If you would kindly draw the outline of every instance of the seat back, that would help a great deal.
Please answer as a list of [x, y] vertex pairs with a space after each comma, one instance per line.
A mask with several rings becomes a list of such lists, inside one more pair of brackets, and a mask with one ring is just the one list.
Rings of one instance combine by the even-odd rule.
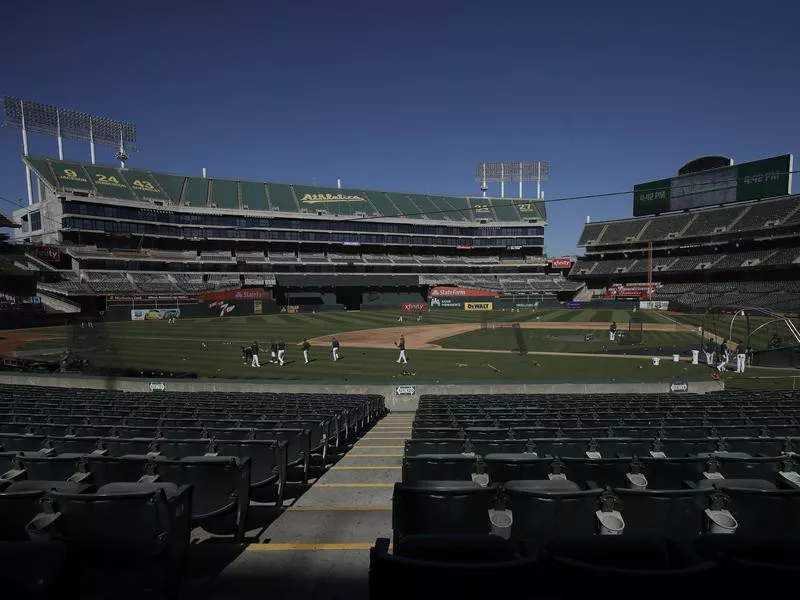
[[669, 490], [682, 489], [684, 481], [696, 481], [703, 478], [702, 473], [707, 467], [708, 459], [692, 457], [683, 457], [655, 458], [649, 457], [639, 457], [642, 467], [642, 471], [648, 481], [648, 489], [662, 489]]
[[161, 456], [172, 458], [179, 458], [187, 456], [201, 456], [212, 450], [212, 443], [211, 439], [178, 439], [158, 438], [154, 440], [154, 448], [158, 451]]
[[242, 441], [230, 440], [217, 440], [214, 444], [214, 448], [220, 456], [233, 456], [241, 459], [249, 457], [251, 468], [251, 486], [254, 487], [275, 481], [280, 474], [281, 468], [285, 470], [287, 459], [286, 449], [287, 443], [282, 441], [260, 440], [246, 440]]
[[705, 527], [704, 509], [709, 508], [709, 498], [712, 490], [704, 489], [652, 490], [649, 489], [637, 490], [627, 488], [615, 487], [613, 491], [621, 502], [617, 508], [621, 513], [625, 522], [625, 533], [640, 535], [656, 535], [689, 540], [702, 533]]
[[460, 438], [444, 438], [440, 439], [409, 439], [405, 440], [405, 456], [414, 456], [424, 454], [430, 455], [435, 454], [459, 454], [465, 452], [465, 440]]
[[609, 486], [623, 486], [627, 484], [626, 474], [631, 472], [631, 458], [608, 458], [596, 459], [563, 457], [558, 460], [563, 466], [563, 470], [568, 480], [576, 482], [582, 487], [586, 487], [589, 481], [602, 488]]
[[453, 455], [419, 455], [404, 458], [402, 468], [403, 483], [415, 483], [423, 481], [471, 481], [471, 475], [475, 472], [476, 458], [474, 457], [457, 454]]
[[488, 511], [493, 507], [499, 488], [490, 484], [486, 489], [469, 482], [428, 482], [421, 484], [410, 484], [396, 483], [394, 488], [392, 518], [395, 541], [406, 535], [429, 533], [490, 533], [490, 524]]
[[728, 509], [735, 517], [739, 525], [737, 532], [748, 534], [770, 533], [786, 535], [800, 536], [800, 489], [785, 489], [769, 491], [747, 488], [726, 488], [723, 493], [729, 498]]
[[35, 452], [45, 447], [46, 438], [44, 435], [30, 434], [0, 434], [0, 446], [8, 451], [23, 452]]
[[[191, 510], [188, 489], [171, 500], [173, 507], [162, 489], [120, 494], [70, 494], [51, 492], [55, 510], [61, 513], [59, 529], [73, 547], [102, 562], [116, 562], [124, 564], [141, 560], [148, 561], [166, 551], [170, 540], [175, 536], [173, 515], [177, 512], [187, 512]], [[184, 535], [188, 536], [188, 526]]]
[[551, 470], [554, 459], [550, 457], [538, 457], [532, 454], [518, 453], [499, 453], [495, 454], [489, 454], [484, 457], [486, 471], [491, 482], [503, 484], [508, 481], [517, 480], [529, 480], [546, 479]]
[[25, 526], [41, 509], [40, 501], [45, 495], [45, 490], [29, 490], [31, 491], [7, 492], [0, 492], [0, 541], [27, 541], [28, 537]]
[[192, 517], [198, 520], [222, 514], [231, 510], [245, 498], [249, 500], [250, 460], [218, 456], [220, 457], [187, 457], [181, 460], [155, 459], [152, 463], [161, 481], [183, 485], [193, 485]]
[[80, 454], [88, 454], [99, 448], [100, 440], [100, 436], [93, 436], [79, 437], [48, 437], [46, 442], [48, 447], [53, 448], [57, 454], [71, 453]]
[[83, 458], [85, 470], [91, 473], [93, 482], [97, 488], [110, 483], [121, 482], [136, 482], [144, 475], [148, 474], [148, 460], [144, 458], [125, 457], [87, 456]]
[[66, 481], [74, 474], [82, 470], [81, 458], [74, 456], [70, 456], [36, 457], [28, 455], [17, 458], [19, 463], [25, 471], [27, 479], [42, 481]]
[[595, 513], [599, 507], [598, 503], [602, 490], [591, 490], [564, 492], [549, 492], [526, 489], [523, 482], [509, 482], [505, 488], [506, 507], [512, 511], [513, 521], [511, 528], [512, 539], [517, 540], [532, 538], [543, 541], [555, 535], [592, 534], [597, 530]]
[[722, 473], [726, 479], [756, 479], [765, 480], [773, 483], [777, 483], [778, 472], [782, 470], [786, 461], [786, 456], [758, 457], [753, 457], [743, 458], [723, 456], [716, 456], [715, 459], [719, 462], [718, 471]]

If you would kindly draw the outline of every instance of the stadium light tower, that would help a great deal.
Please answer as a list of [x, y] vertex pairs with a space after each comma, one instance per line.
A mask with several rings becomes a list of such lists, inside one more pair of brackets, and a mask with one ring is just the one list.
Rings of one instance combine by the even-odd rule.
[[549, 179], [550, 166], [548, 161], [530, 161], [528, 162], [507, 162], [481, 163], [476, 166], [475, 173], [475, 181], [480, 184], [483, 197], [487, 196], [488, 183], [500, 183], [501, 189], [500, 197], [505, 198], [505, 183], [519, 183], [519, 198], [523, 198], [523, 182], [536, 182], [537, 190], [536, 199], [542, 198], [541, 183]]
[[[29, 155], [28, 140], [28, 132], [57, 137], [59, 159], [63, 161], [63, 139], [89, 143], [91, 163], [95, 164], [95, 145], [117, 148], [116, 156], [120, 161], [123, 169], [129, 152], [136, 150], [136, 128], [134, 124], [54, 106], [7, 96], [4, 99], [4, 126], [21, 129], [24, 155]], [[30, 168], [26, 164], [26, 174], [29, 205], [33, 203]]]

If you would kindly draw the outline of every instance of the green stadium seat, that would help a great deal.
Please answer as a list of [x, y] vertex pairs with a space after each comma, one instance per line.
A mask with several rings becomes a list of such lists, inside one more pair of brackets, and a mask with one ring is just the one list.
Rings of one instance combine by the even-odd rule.
[[120, 170], [121, 175], [127, 180], [128, 184], [136, 197], [142, 200], [148, 199], [169, 200], [170, 198], [165, 194], [157, 180], [150, 172], [141, 170], [131, 169]]
[[574, 482], [559, 480], [532, 481], [510, 481], [505, 484], [506, 507], [512, 511], [511, 538], [515, 540], [532, 539], [543, 541], [557, 535], [590, 535], [596, 532], [596, 512], [600, 507], [599, 501], [603, 490], [580, 490]]
[[260, 182], [241, 181], [240, 186], [242, 201], [242, 206], [250, 210], [260, 210], [265, 211], [269, 210], [269, 202], [266, 193], [265, 184]]
[[[516, 206], [524, 203], [524, 201], [507, 198], [505, 199], [495, 199], [489, 200], [498, 221], [518, 222], [520, 220], [520, 216], [517, 211]], [[532, 203], [529, 202], [524, 204], [530, 205]]]
[[23, 490], [11, 491], [0, 488], [0, 541], [27, 541], [29, 538], [26, 531], [25, 526], [41, 509], [39, 502], [44, 497], [46, 490]]
[[295, 199], [292, 189], [289, 185], [272, 183], [266, 184], [269, 196], [270, 206], [272, 210], [295, 213], [299, 211], [298, 203]]
[[388, 197], [386, 193], [378, 191], [369, 191], [365, 193], [374, 207], [379, 212], [381, 216], [395, 216], [400, 215], [402, 211], [396, 206], [392, 202]]
[[496, 216], [494, 212], [491, 200], [487, 198], [469, 198], [468, 202], [472, 211], [473, 217], [476, 220], [486, 219], [487, 220], [496, 220]]
[[32, 157], [29, 156], [24, 158], [31, 167], [51, 188], [55, 189], [59, 187], [58, 182], [51, 167], [50, 161], [46, 158]]
[[386, 193], [386, 194], [399, 211], [399, 214], [409, 216], [413, 215], [418, 218], [424, 218], [422, 209], [415, 204], [406, 194], [396, 193]]
[[614, 487], [613, 492], [620, 501], [618, 508], [625, 522], [625, 534], [644, 535], [661, 535], [679, 539], [692, 539], [705, 530], [704, 510], [709, 507], [709, 500], [712, 489], [698, 489], [659, 490], [620, 488]]
[[[159, 596], [174, 598], [178, 593], [190, 539], [190, 510], [192, 503], [192, 491], [190, 486], [175, 487], [168, 490], [162, 487], [145, 484], [125, 484], [94, 494], [72, 494], [57, 492], [51, 493], [53, 513], [43, 515], [42, 522], [51, 526], [59, 537], [63, 537], [71, 551], [80, 556], [78, 582], [91, 588], [98, 586], [108, 593], [108, 585], [122, 588], [118, 592], [131, 593], [134, 586], [157, 591]], [[96, 597], [86, 591], [82, 597]]]
[[423, 195], [417, 195], [409, 194], [408, 196], [414, 204], [416, 204], [426, 217], [438, 220], [442, 219], [447, 213], [439, 212], [447, 208], [439, 208], [430, 197]]
[[92, 183], [93, 179], [84, 169], [80, 163], [64, 161], [51, 161], [51, 165], [59, 183], [59, 187], [68, 190], [75, 190], [87, 192], [94, 192], [95, 188]]
[[181, 197], [186, 179], [186, 177], [174, 175], [158, 173], [152, 173], [152, 177], [166, 194], [172, 200], [173, 204], [179, 204], [181, 200]]
[[84, 168], [93, 182], [98, 194], [106, 197], [130, 200], [135, 198], [134, 194], [129, 188], [126, 180], [117, 169], [94, 165], [84, 165]]
[[186, 204], [194, 207], [204, 207], [208, 206], [209, 179], [200, 177], [191, 177], [187, 179], [186, 191], [184, 201]]
[[210, 181], [211, 193], [211, 203], [218, 208], [236, 209], [240, 208], [238, 194], [238, 185], [237, 181], [219, 179], [215, 179]]
[[440, 213], [440, 217], [456, 221], [470, 221], [470, 212], [466, 198], [450, 197], [443, 196], [432, 198], [439, 210], [447, 210], [447, 213]]

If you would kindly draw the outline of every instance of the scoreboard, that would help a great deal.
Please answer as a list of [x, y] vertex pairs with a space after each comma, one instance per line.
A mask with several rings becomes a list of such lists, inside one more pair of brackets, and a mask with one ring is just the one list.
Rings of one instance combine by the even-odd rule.
[[791, 175], [793, 159], [791, 154], [781, 156], [644, 183], [634, 186], [634, 198], [633, 215], [638, 216], [705, 207], [728, 203], [787, 195], [791, 192]]

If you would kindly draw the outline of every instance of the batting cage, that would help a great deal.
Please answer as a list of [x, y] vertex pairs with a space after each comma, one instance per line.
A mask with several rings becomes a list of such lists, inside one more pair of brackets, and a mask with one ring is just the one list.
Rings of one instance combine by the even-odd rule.
[[633, 313], [628, 324], [628, 327], [624, 334], [620, 340], [620, 344], [637, 345], [645, 344], [644, 322], [642, 317], [635, 313]]

